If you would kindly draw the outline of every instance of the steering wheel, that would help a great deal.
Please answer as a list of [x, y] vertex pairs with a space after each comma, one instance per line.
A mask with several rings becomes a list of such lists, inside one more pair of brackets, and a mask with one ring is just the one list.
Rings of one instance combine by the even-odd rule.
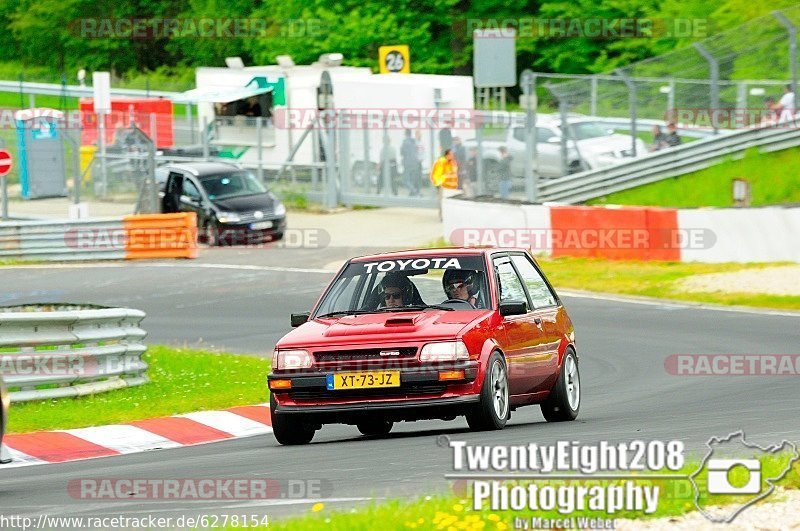
[[451, 304], [449, 303], [460, 305], [467, 304], [471, 309], [475, 309], [475, 307], [472, 303], [467, 300], [459, 299], [455, 299], [451, 298], [444, 301], [442, 304]]

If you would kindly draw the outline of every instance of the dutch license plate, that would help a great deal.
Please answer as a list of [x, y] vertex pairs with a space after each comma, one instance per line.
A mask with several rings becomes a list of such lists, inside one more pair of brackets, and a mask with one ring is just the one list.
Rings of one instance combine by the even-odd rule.
[[400, 387], [400, 371], [372, 371], [368, 372], [356, 372], [327, 374], [327, 390], [343, 390], [373, 388]]
[[258, 222], [250, 224], [250, 229], [255, 230], [259, 230], [272, 228], [274, 222], [270, 221], [261, 221], [263, 222]]

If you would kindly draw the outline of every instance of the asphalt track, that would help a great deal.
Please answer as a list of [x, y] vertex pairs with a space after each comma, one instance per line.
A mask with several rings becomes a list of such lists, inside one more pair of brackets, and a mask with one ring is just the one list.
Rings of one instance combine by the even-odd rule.
[[[452, 451], [435, 444], [439, 434], [470, 443], [521, 444], [572, 440], [580, 442], [682, 439], [691, 454], [702, 455], [707, 438], [743, 429], [753, 443], [767, 444], [786, 439], [800, 442], [798, 377], [673, 376], [666, 373], [663, 360], [671, 354], [800, 354], [800, 317], [723, 311], [668, 304], [647, 304], [567, 296], [564, 300], [576, 326], [583, 389], [582, 408], [577, 422], [548, 425], [536, 407], [516, 411], [505, 431], [471, 434], [462, 419], [451, 422], [430, 421], [401, 424], [384, 440], [363, 439], [352, 426], [325, 426], [306, 447], [280, 447], [271, 436], [55, 465], [0, 470], [0, 514], [107, 515], [265, 514], [272, 518], [308, 511], [310, 503], [323, 500], [331, 507], [348, 507], [368, 499], [417, 496], [450, 489], [444, 475], [451, 472]], [[3, 268], [0, 272], [4, 287], [0, 304], [65, 301], [120, 305], [146, 310], [150, 342], [197, 345], [260, 355], [269, 354], [276, 339], [288, 329], [288, 313], [308, 309], [332, 275], [321, 271], [342, 256], [294, 253], [252, 254], [230, 251], [205, 254], [199, 261], [67, 268]], [[82, 478], [193, 478], [322, 479], [323, 495], [262, 501], [81, 501], [68, 496], [67, 481]]]

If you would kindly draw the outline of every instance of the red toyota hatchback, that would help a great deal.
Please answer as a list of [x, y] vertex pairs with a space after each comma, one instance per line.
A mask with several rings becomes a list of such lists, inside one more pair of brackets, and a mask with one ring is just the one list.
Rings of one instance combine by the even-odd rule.
[[387, 435], [395, 422], [428, 419], [452, 420], [463, 414], [472, 430], [502, 430], [514, 409], [538, 403], [547, 421], [575, 420], [579, 412], [581, 393], [573, 324], [555, 291], [528, 252], [515, 249], [440, 249], [408, 251], [354, 258], [344, 265], [309, 313], [291, 315], [294, 329], [276, 344], [269, 382], [273, 431], [280, 444], [307, 444], [324, 423], [354, 424], [363, 435]]

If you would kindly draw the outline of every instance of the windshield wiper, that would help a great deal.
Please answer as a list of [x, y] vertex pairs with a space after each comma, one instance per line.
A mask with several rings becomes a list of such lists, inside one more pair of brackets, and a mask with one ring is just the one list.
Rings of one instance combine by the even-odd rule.
[[322, 318], [339, 316], [348, 315], [356, 315], [360, 314], [371, 313], [370, 311], [364, 310], [339, 310], [341, 311], [336, 311], [316, 316], [315, 319]]
[[405, 305], [407, 306], [381, 308], [375, 311], [412, 311], [430, 309], [436, 309], [448, 311], [454, 311], [454, 308], [446, 306], [440, 305]]

